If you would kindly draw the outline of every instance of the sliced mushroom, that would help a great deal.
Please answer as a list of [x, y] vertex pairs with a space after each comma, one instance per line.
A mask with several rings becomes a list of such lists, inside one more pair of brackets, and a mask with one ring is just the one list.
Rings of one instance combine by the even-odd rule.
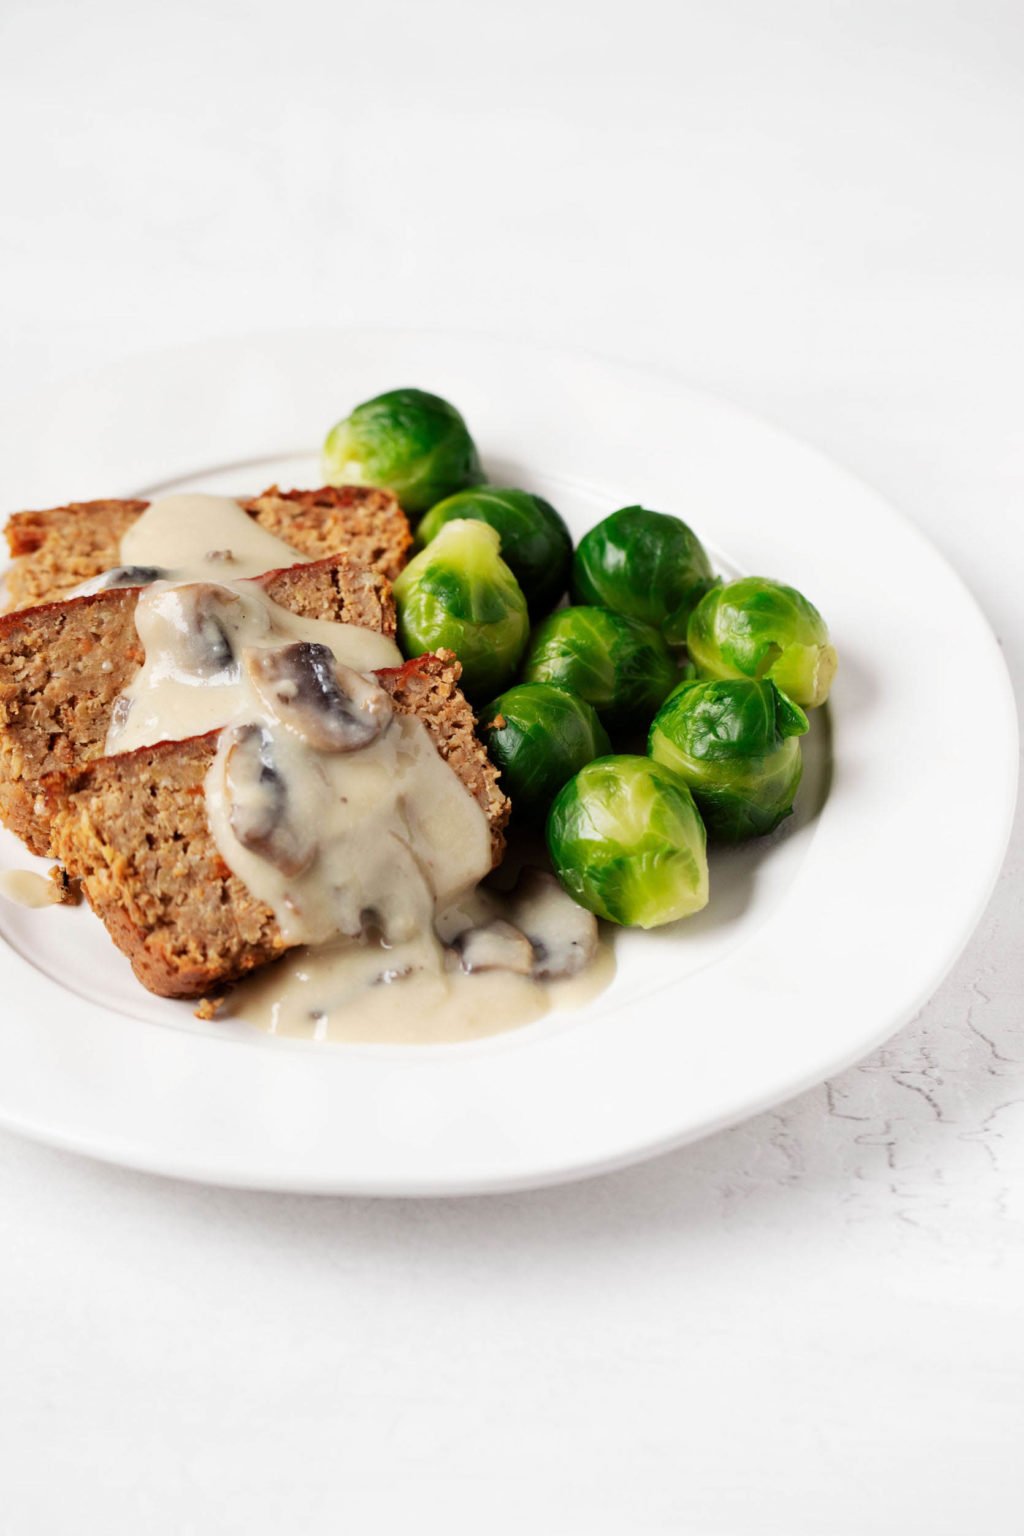
[[170, 577], [172, 573], [163, 568], [152, 566], [126, 565], [108, 569], [66, 591], [63, 596], [68, 599], [87, 596], [110, 590], [146, 586], [163, 579]]
[[317, 845], [312, 831], [301, 827], [291, 812], [287, 783], [273, 762], [273, 742], [269, 732], [256, 724], [235, 728], [225, 761], [225, 782], [230, 808], [229, 817], [232, 830], [243, 847], [267, 860], [289, 878], [301, 874], [313, 861]]
[[533, 974], [536, 979], [550, 979], [575, 975], [593, 959], [598, 947], [598, 930], [595, 916], [574, 902], [552, 875], [539, 869], [524, 869], [515, 890], [508, 899], [508, 917], [528, 938], [533, 950]]
[[185, 647], [191, 659], [191, 670], [202, 676], [210, 676], [229, 671], [237, 674], [238, 665], [231, 636], [232, 620], [236, 626], [241, 622], [241, 601], [238, 595], [228, 588], [212, 584], [198, 583], [180, 589], [188, 625]]
[[257, 693], [272, 714], [310, 746], [325, 752], [351, 752], [365, 747], [378, 737], [391, 718], [391, 698], [376, 684], [339, 662], [327, 646], [309, 642], [297, 642], [275, 649], [245, 650], [242, 661]]
[[97, 590], [145, 586], [167, 577], [169, 573], [163, 568], [152, 566], [127, 565], [114, 568], [106, 572], [100, 580], [101, 584]]
[[435, 932], [443, 944], [450, 948], [455, 945], [460, 935], [471, 928], [483, 927], [504, 914], [500, 895], [486, 886], [477, 886], [474, 890], [453, 904], [437, 912], [435, 916]]
[[194, 583], [157, 591], [143, 600], [148, 606], [143, 618], [148, 629], [155, 625], [161, 648], [168, 652], [171, 663], [177, 671], [205, 681], [228, 682], [237, 676], [237, 664], [230, 632], [242, 623], [243, 605], [240, 596], [228, 588], [210, 583]]
[[503, 970], [526, 976], [532, 973], [534, 965], [534, 952], [530, 940], [517, 928], [503, 919], [497, 919], [486, 925], [468, 929], [459, 935], [453, 946], [460, 955], [462, 968], [471, 974], [484, 971]]

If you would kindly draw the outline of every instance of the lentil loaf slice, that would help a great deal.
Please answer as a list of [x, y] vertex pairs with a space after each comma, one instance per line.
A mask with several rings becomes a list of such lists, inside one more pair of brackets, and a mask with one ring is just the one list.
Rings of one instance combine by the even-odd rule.
[[[45, 786], [56, 854], [77, 881], [118, 947], [127, 955], [140, 982], [151, 991], [166, 997], [195, 998], [214, 992], [280, 956], [288, 946], [269, 907], [254, 897], [223, 861], [207, 823], [204, 782], [216, 752], [218, 732], [175, 743], [165, 743], [97, 761], [73, 773], [55, 776]], [[498, 774], [474, 734], [474, 716], [458, 685], [460, 666], [452, 653], [444, 652], [376, 673], [398, 709], [421, 718], [439, 750], [484, 811], [490, 825], [494, 863], [500, 860], [510, 805], [498, 786]]]
[[[13, 562], [5, 576], [7, 612], [53, 601], [75, 587], [120, 564], [120, 540], [150, 502], [136, 499], [81, 502], [39, 511], [21, 511], [9, 517], [5, 530]], [[241, 505], [267, 530], [300, 553], [316, 560], [342, 551], [393, 581], [404, 565], [412, 538], [406, 516], [390, 492], [370, 487], [327, 487], [310, 491], [282, 491], [274, 485], [258, 497], [241, 500]]]
[[[45, 800], [40, 797], [41, 782], [50, 774], [75, 769], [103, 755], [114, 704], [141, 667], [145, 655], [135, 629], [134, 613], [142, 588], [117, 588], [0, 616], [0, 820], [26, 842], [32, 852], [45, 855], [49, 852], [49, 826]], [[302, 617], [349, 623], [394, 636], [395, 610], [388, 581], [378, 572], [358, 564], [346, 553], [255, 577], [273, 601]]]

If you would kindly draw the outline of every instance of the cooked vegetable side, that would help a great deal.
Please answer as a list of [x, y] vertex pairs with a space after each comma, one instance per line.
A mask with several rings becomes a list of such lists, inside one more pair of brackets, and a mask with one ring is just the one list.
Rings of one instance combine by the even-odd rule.
[[818, 707], [826, 701], [839, 662], [825, 623], [817, 609], [798, 590], [766, 578], [750, 576], [714, 588], [706, 594], [689, 618], [687, 648], [700, 676], [714, 678], [745, 677], [757, 679], [769, 677], [793, 700], [804, 707]]
[[454, 650], [462, 666], [462, 684], [469, 698], [479, 701], [511, 682], [528, 640], [529, 622], [526, 601], [514, 575], [500, 555], [500, 537], [487, 523], [458, 519], [445, 525], [434, 540], [408, 564], [394, 585], [400, 644], [408, 657], [443, 648]]
[[709, 884], [705, 828], [688, 787], [676, 774], [648, 757], [622, 755], [597, 758], [572, 779], [555, 798], [547, 823], [547, 840], [555, 871], [564, 888], [578, 903], [613, 923], [650, 929], [699, 912], [708, 902]]
[[323, 476], [329, 485], [371, 485], [386, 488], [396, 496], [406, 512], [421, 514], [441, 499], [485, 479], [476, 448], [461, 414], [443, 398], [412, 387], [389, 391], [359, 405], [328, 432], [323, 451]]
[[492, 526], [500, 536], [502, 557], [513, 571], [525, 595], [533, 620], [541, 618], [559, 601], [566, 591], [572, 554], [572, 539], [566, 524], [554, 507], [540, 496], [522, 490], [483, 485], [446, 498], [427, 513], [418, 526], [416, 540], [418, 548], [429, 544], [446, 523], [454, 519], [478, 519]]
[[682, 519], [633, 505], [611, 514], [583, 536], [573, 558], [572, 587], [574, 600], [582, 604], [597, 604], [660, 629], [669, 645], [679, 648], [685, 644], [688, 618], [694, 606], [715, 581], [710, 561], [697, 536]]
[[526, 683], [513, 686], [480, 712], [481, 734], [493, 762], [500, 769], [502, 789], [511, 797], [517, 818], [532, 819], [545, 814], [553, 798], [570, 777], [595, 758], [611, 751], [609, 739], [594, 709], [583, 699], [546, 683]]
[[608, 728], [647, 726], [656, 709], [677, 680], [677, 667], [662, 636], [652, 626], [596, 606], [576, 606], [557, 611], [539, 625], [533, 636], [523, 671], [525, 681], [550, 683], [584, 699], [594, 707]]
[[803, 769], [799, 737], [809, 729], [805, 712], [783, 695], [771, 680], [758, 680], [686, 681], [673, 691], [654, 718], [649, 739], [650, 756], [681, 776], [690, 788], [709, 832], [722, 841], [734, 842], [772, 832], [791, 811]]

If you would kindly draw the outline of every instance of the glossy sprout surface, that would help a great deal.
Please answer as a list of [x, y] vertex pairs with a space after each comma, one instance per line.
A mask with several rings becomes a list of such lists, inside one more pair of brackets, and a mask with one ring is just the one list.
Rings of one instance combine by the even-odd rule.
[[527, 683], [513, 686], [480, 712], [480, 731], [492, 760], [500, 768], [502, 788], [512, 799], [514, 813], [532, 819], [546, 812], [561, 786], [591, 760], [610, 751], [610, 742], [597, 714], [585, 700], [545, 683]]
[[572, 553], [572, 537], [562, 517], [547, 500], [524, 490], [483, 485], [453, 495], [431, 508], [417, 528], [416, 541], [420, 547], [429, 543], [446, 523], [456, 518], [486, 521], [500, 536], [502, 557], [517, 577], [534, 620], [544, 616], [565, 594]]
[[624, 755], [600, 757], [582, 769], [557, 795], [547, 821], [547, 842], [556, 873], [567, 892], [580, 904], [614, 924], [653, 928], [695, 913], [707, 904], [709, 887], [705, 829], [689, 789], [678, 776], [649, 757]]
[[756, 679], [771, 678], [788, 697], [804, 707], [818, 707], [826, 701], [838, 662], [825, 622], [816, 608], [796, 589], [763, 577], [747, 577], [712, 589], [702, 599], [690, 617], [687, 638], [688, 652], [702, 678], [746, 677]]
[[722, 841], [734, 842], [769, 833], [790, 813], [803, 770], [799, 737], [809, 729], [806, 714], [781, 693], [772, 680], [687, 680], [674, 690], [657, 714], [651, 728], [648, 750], [653, 758], [683, 777], [693, 794], [709, 832]]
[[685, 645], [687, 624], [691, 610], [714, 582], [711, 563], [699, 539], [682, 519], [633, 505], [613, 513], [584, 535], [573, 557], [572, 586], [574, 600], [584, 604], [596, 604], [657, 627], [671, 646]]
[[523, 672], [525, 681], [550, 683], [577, 695], [593, 705], [607, 727], [647, 726], [657, 708], [678, 678], [677, 668], [663, 637], [651, 626], [599, 607], [577, 606], [557, 611], [537, 627], [531, 642]]
[[498, 534], [484, 522], [453, 521], [403, 570], [393, 586], [398, 615], [398, 640], [406, 657], [446, 648], [455, 652], [462, 665], [462, 687], [471, 699], [486, 699], [512, 680], [529, 637], [529, 623], [526, 601], [511, 570], [500, 557]]
[[326, 483], [334, 485], [349, 484], [379, 486], [390, 490], [409, 514], [423, 513], [442, 498], [485, 479], [475, 446], [461, 414], [443, 398], [412, 387], [389, 391], [361, 404], [330, 430], [324, 445], [322, 465]]

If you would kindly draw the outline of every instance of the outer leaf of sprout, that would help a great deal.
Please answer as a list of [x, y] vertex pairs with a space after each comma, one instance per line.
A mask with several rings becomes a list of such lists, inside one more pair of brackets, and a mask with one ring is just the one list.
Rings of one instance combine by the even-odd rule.
[[454, 521], [447, 524], [435, 540], [410, 562], [394, 584], [399, 642], [407, 657], [444, 648], [454, 650], [462, 665], [462, 686], [471, 699], [485, 698], [511, 681], [528, 639], [529, 623], [525, 599], [510, 569], [500, 557], [498, 534], [484, 522]]
[[709, 831], [722, 841], [735, 841], [771, 832], [791, 811], [803, 768], [798, 737], [808, 729], [807, 715], [781, 693], [773, 681], [733, 680], [686, 681], [664, 702], [652, 725], [647, 748], [654, 759], [678, 773], [693, 793]]
[[646, 726], [677, 678], [675, 663], [661, 635], [650, 626], [598, 607], [578, 606], [557, 611], [535, 629], [522, 674], [527, 682], [547, 682], [589, 701], [609, 728], [633, 725]]
[[503, 790], [511, 797], [515, 814], [533, 818], [546, 813], [553, 798], [569, 778], [594, 758], [610, 751], [609, 739], [595, 711], [585, 700], [545, 683], [526, 683], [513, 686], [480, 712], [480, 732], [493, 761], [501, 770]]
[[600, 916], [621, 925], [653, 928], [699, 911], [708, 901], [708, 873], [704, 827], [688, 788], [674, 773], [647, 757], [605, 756], [592, 762], [566, 784], [554, 801], [547, 822], [547, 841], [557, 876], [574, 900]]
[[452, 495], [430, 509], [419, 525], [415, 539], [420, 547], [428, 544], [448, 521], [458, 518], [481, 520], [495, 528], [501, 539], [501, 554], [519, 581], [534, 619], [542, 617], [559, 601], [566, 589], [572, 552], [572, 541], [566, 524], [553, 506], [541, 497], [521, 490], [484, 485]]
[[687, 648], [701, 678], [771, 678], [797, 704], [812, 708], [825, 703], [839, 661], [820, 613], [798, 590], [765, 578], [747, 577], [712, 589], [704, 596], [689, 618]]
[[573, 557], [572, 585], [574, 600], [583, 604], [595, 604], [648, 623], [659, 629], [672, 647], [685, 644], [688, 615], [714, 581], [710, 560], [699, 540], [686, 523], [676, 517], [632, 505], [612, 514], [584, 535]]
[[421, 513], [442, 498], [471, 485], [480, 483], [484, 478], [477, 451], [461, 414], [443, 398], [417, 389], [405, 388], [387, 392], [359, 405], [329, 431], [324, 445], [322, 467], [326, 483], [334, 485], [350, 484], [379, 486], [391, 490], [408, 513]]

